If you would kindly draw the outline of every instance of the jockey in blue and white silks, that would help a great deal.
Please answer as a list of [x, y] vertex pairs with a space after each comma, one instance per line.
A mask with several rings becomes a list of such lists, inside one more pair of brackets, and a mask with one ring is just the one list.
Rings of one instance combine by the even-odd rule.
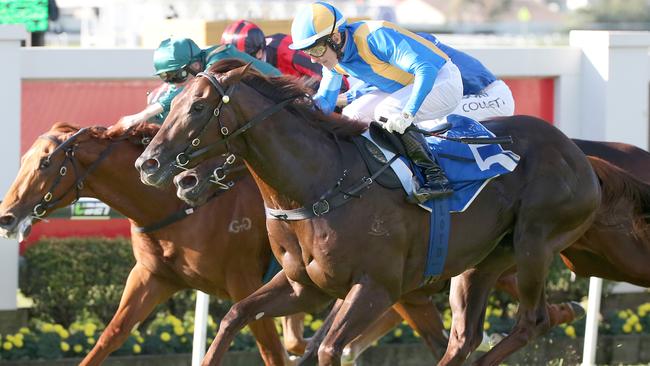
[[[480, 121], [495, 117], [510, 116], [514, 115], [515, 103], [510, 88], [477, 59], [466, 53], [449, 46], [439, 41], [434, 35], [427, 33], [416, 33], [420, 36], [430, 41], [446, 54], [447, 54], [460, 71], [463, 84], [463, 99], [453, 114], [462, 115]], [[338, 98], [337, 105], [345, 105], [378, 88], [366, 83], [358, 83]]]
[[422, 135], [407, 129], [410, 125], [429, 120], [441, 120], [457, 108], [463, 95], [462, 80], [458, 69], [444, 52], [433, 43], [392, 23], [383, 21], [362, 21], [348, 25], [341, 13], [333, 6], [324, 2], [316, 2], [303, 9], [295, 18], [292, 24], [293, 43], [290, 48], [304, 50], [314, 61], [323, 65], [323, 78], [314, 99], [315, 105], [325, 113], [331, 113], [335, 108], [343, 75], [350, 75], [377, 89], [369, 91], [353, 101], [343, 109], [343, 114], [349, 117], [364, 120], [384, 121], [384, 128], [397, 134], [402, 140], [409, 156], [417, 166], [421, 168], [426, 178], [426, 183], [416, 189], [416, 197], [421, 201], [451, 193], [447, 179], [433, 158]]

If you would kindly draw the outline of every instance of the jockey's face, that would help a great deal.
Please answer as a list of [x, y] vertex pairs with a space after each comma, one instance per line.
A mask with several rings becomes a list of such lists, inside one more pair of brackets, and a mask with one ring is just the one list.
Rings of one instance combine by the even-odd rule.
[[163, 72], [157, 75], [165, 82], [168, 83], [177, 84], [184, 83], [188, 78], [191, 74], [185, 69], [177, 69], [179, 70], [174, 70], [166, 72]]
[[165, 82], [177, 85], [183, 85], [193, 78], [197, 74], [202, 71], [202, 62], [196, 61], [182, 69], [161, 73], [157, 75]]
[[328, 69], [333, 69], [333, 68], [338, 62], [337, 56], [335, 52], [328, 46], [327, 49], [323, 55], [323, 56], [319, 57], [311, 56], [310, 57], [312, 63], [318, 63], [327, 68]]
[[[311, 54], [310, 55], [311, 62], [320, 64], [330, 70], [334, 68], [338, 63], [338, 58], [336, 52], [328, 45], [326, 45], [326, 51], [322, 56], [318, 57]], [[332, 39], [336, 44], [340, 43], [341, 39], [340, 34], [336, 33], [332, 35]]]

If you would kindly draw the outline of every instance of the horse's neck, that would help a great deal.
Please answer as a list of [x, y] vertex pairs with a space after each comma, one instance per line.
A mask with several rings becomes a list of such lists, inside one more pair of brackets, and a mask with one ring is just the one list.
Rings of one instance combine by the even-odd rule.
[[259, 187], [265, 202], [269, 207], [290, 209], [313, 203], [326, 191], [331, 188], [341, 176], [343, 171], [340, 150], [335, 141], [327, 133], [317, 129], [301, 121], [286, 122], [290, 119], [298, 118], [286, 111], [277, 116], [284, 121], [267, 121], [267, 125], [262, 128], [251, 129], [246, 137], [249, 148], [244, 156]]
[[[129, 142], [120, 142], [104, 161], [86, 178], [82, 195], [98, 199], [120, 212], [140, 225], [148, 225], [165, 217], [181, 207], [182, 203], [176, 197], [171, 189], [160, 190], [143, 184], [140, 180], [137, 171], [134, 167], [134, 162], [139, 155], [138, 150], [132, 146], [128, 146]], [[97, 156], [93, 154], [86, 157], [78, 153], [86, 169], [91, 165]]]

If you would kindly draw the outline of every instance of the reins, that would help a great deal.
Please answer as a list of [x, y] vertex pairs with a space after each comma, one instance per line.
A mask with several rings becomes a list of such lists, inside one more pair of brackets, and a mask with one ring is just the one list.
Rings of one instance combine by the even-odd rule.
[[448, 128], [443, 130], [442, 132], [436, 131], [429, 131], [420, 129], [415, 126], [411, 126], [406, 129], [421, 133], [426, 136], [431, 136], [450, 141], [457, 142], [465, 144], [512, 144], [514, 139], [510, 136], [496, 137], [482, 137], [470, 138], [464, 137], [458, 138], [445, 136], [441, 133], [448, 131]]
[[196, 212], [197, 209], [229, 190], [230, 186], [228, 189], [221, 189], [215, 192], [207, 198], [203, 204], [195, 206], [187, 205], [179, 210], [176, 211], [162, 219], [158, 221], [148, 225], [144, 226], [135, 226], [134, 230], [139, 233], [148, 233], [156, 231], [183, 219], [192, 214]]
[[[59, 173], [42, 199], [32, 210], [34, 218], [40, 219], [47, 214], [48, 210], [55, 206], [74, 189], [75, 193], [75, 198], [72, 203], [77, 202], [80, 197], [80, 192], [84, 187], [84, 182], [89, 175], [97, 169], [113, 150], [116, 142], [125, 140], [132, 136], [124, 135], [111, 140], [109, 144], [92, 163], [83, 174], [79, 174], [78, 162], [74, 157], [76, 146], [75, 141], [81, 135], [87, 132], [90, 128], [86, 127], [79, 130], [63, 142], [51, 135], [44, 134], [38, 137], [55, 143], [57, 147], [42, 161], [38, 169], [48, 167], [54, 155], [61, 151], [65, 153], [64, 159], [59, 168]], [[142, 227], [136, 226], [134, 230], [140, 233], [148, 233], [158, 230], [190, 215], [200, 206], [188, 206], [176, 211], [159, 221]], [[244, 165], [233, 168], [228, 168], [235, 160], [232, 154], [222, 166], [216, 168], [214, 172], [215, 181], [211, 181], [219, 186], [220, 190], [215, 192], [207, 199], [206, 203], [230, 189], [234, 185], [221, 183], [227, 173], [243, 169]], [[68, 170], [67, 166], [68, 162], [72, 167], [76, 178], [71, 187], [58, 197], [54, 199], [54, 191], [59, 185], [63, 177], [67, 175]], [[151, 137], [144, 136], [141, 141], [143, 145], [147, 145]], [[215, 175], [217, 171], [224, 172], [219, 176]]]
[[270, 208], [265, 206], [267, 217], [282, 220], [290, 221], [307, 219], [324, 215], [334, 209], [343, 205], [348, 202], [353, 198], [362, 198], [359, 194], [363, 189], [369, 189], [377, 177], [381, 175], [390, 165], [399, 158], [399, 155], [395, 155], [373, 174], [369, 177], [362, 177], [360, 183], [348, 190], [344, 190], [340, 188], [343, 181], [347, 175], [347, 170], [344, 171], [343, 175], [337, 182], [334, 187], [330, 189], [315, 202], [310, 206], [303, 207], [296, 209], [287, 210]]

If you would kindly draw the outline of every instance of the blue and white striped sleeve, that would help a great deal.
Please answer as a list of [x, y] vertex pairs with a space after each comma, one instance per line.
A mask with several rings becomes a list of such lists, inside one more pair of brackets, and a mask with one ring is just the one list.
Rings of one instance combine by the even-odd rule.
[[342, 84], [343, 76], [337, 72], [323, 67], [322, 72], [323, 76], [318, 90], [313, 99], [315, 104], [323, 113], [328, 114], [332, 113], [336, 106], [336, 101]]
[[368, 38], [368, 44], [372, 52], [380, 59], [400, 68], [405, 71], [414, 75], [413, 88], [412, 92], [404, 107], [404, 111], [409, 112], [412, 116], [416, 114], [425, 98], [431, 90], [440, 69], [446, 62], [448, 58], [442, 51], [436, 52], [426, 45], [407, 35], [399, 32], [393, 29], [386, 28], [382, 28], [373, 32]]
[[354, 85], [344, 94], [347, 100], [347, 104], [349, 104], [360, 97], [364, 95], [379, 89], [377, 87], [365, 82], [361, 82]]

